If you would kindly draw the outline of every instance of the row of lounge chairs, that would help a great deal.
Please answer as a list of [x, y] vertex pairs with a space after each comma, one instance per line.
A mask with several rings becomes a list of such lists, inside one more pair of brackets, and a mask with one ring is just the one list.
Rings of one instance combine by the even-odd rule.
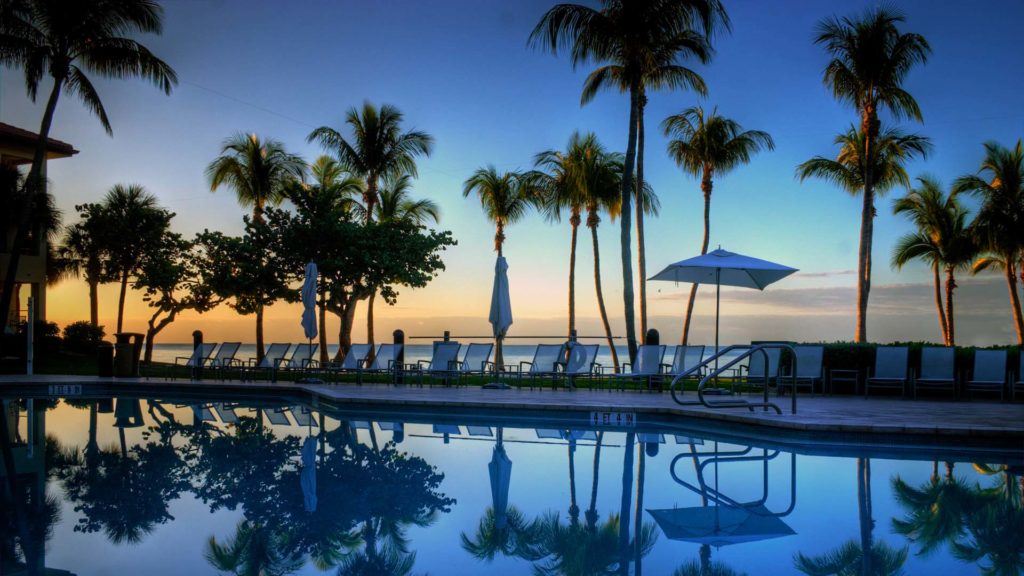
[[1014, 379], [1007, 369], [1007, 350], [977, 350], [974, 355], [973, 368], [969, 375], [957, 375], [955, 368], [955, 350], [950, 347], [924, 347], [921, 351], [921, 368], [918, 374], [909, 367], [909, 351], [907, 347], [877, 347], [874, 372], [865, 380], [865, 397], [873, 389], [897, 389], [904, 395], [909, 384], [913, 398], [917, 397], [919, 391], [930, 391], [951, 392], [955, 398], [959, 395], [958, 381], [963, 383], [963, 389], [967, 394], [982, 393], [998, 393], [1000, 400], [1004, 399], [1008, 387], [1012, 399], [1016, 399], [1017, 393], [1024, 393], [1024, 353], [1020, 359], [1020, 366]]

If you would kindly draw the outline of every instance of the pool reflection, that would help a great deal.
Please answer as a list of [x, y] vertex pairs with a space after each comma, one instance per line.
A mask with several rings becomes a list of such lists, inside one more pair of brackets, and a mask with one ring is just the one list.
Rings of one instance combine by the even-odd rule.
[[421, 415], [397, 412], [362, 413], [270, 400], [200, 401], [124, 398], [79, 400], [7, 399], [0, 412], [3, 450], [3, 504], [0, 508], [0, 574], [41, 574], [55, 566], [89, 575], [127, 564], [157, 543], [177, 542], [168, 559], [151, 567], [152, 573], [314, 574], [329, 570], [338, 574], [495, 573], [728, 575], [749, 573], [872, 574], [974, 572], [1018, 575], [1024, 563], [1024, 484], [1020, 462], [985, 463], [900, 461], [853, 454], [846, 456], [799, 455], [772, 447], [673, 429], [593, 429], [582, 423]]

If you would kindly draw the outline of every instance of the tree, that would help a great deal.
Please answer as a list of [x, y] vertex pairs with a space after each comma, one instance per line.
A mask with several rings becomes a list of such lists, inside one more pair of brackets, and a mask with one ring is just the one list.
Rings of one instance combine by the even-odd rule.
[[[105, 255], [99, 244], [99, 232], [90, 225], [88, 216], [84, 216], [83, 220], [66, 228], [63, 243], [57, 251], [66, 262], [72, 263], [75, 274], [81, 274], [88, 286], [89, 292], [90, 314], [90, 322], [92, 326], [98, 326], [98, 286], [102, 279]], [[77, 205], [76, 210], [82, 212], [95, 205]]]
[[940, 479], [936, 468], [927, 483], [917, 487], [912, 486], [897, 475], [892, 481], [893, 492], [897, 502], [907, 513], [902, 519], [894, 518], [892, 522], [893, 530], [919, 546], [918, 555], [926, 556], [934, 552], [944, 544], [950, 544], [958, 540], [964, 534], [965, 520], [974, 504], [971, 490], [964, 482], [953, 475], [952, 463], [947, 463], [945, 476]]
[[[866, 11], [859, 19], [834, 17], [820, 22], [815, 43], [823, 45], [831, 58], [824, 71], [823, 81], [838, 101], [852, 104], [860, 116], [860, 132], [863, 142], [858, 148], [865, 157], [873, 157], [882, 135], [878, 113], [880, 108], [885, 108], [897, 119], [909, 118], [922, 122], [922, 114], [916, 101], [901, 85], [914, 65], [925, 63], [931, 49], [923, 36], [912, 33], [901, 33], [897, 26], [905, 21], [903, 14], [889, 7], [879, 7]], [[885, 177], [875, 173], [876, 164], [866, 163], [860, 166], [863, 203], [858, 261], [858, 312], [855, 342], [867, 341], [866, 320], [871, 277], [871, 247], [873, 227], [875, 185]]]
[[141, 259], [137, 280], [133, 288], [144, 291], [143, 299], [154, 310], [147, 323], [144, 362], [151, 362], [155, 336], [175, 320], [180, 313], [186, 310], [194, 310], [201, 313], [211, 309], [221, 302], [203, 278], [195, 251], [195, 243], [186, 240], [179, 234], [166, 231], [159, 241]]
[[112, 134], [112, 128], [104, 106], [86, 71], [108, 78], [144, 78], [168, 94], [177, 80], [174, 70], [137, 41], [127, 37], [135, 33], [161, 34], [163, 10], [155, 0], [129, 0], [114, 2], [103, 0], [86, 0], [68, 3], [39, 0], [3, 0], [0, 4], [0, 66], [23, 69], [28, 96], [34, 101], [44, 75], [49, 75], [53, 82], [41, 122], [30, 171], [23, 187], [27, 197], [34, 200], [21, 207], [0, 300], [0, 326], [7, 326], [20, 257], [27, 242], [34, 203], [44, 204], [46, 189], [43, 173], [48, 138], [59, 98], [64, 89], [79, 97], [88, 110], [97, 116], [108, 134]]
[[261, 222], [266, 204], [275, 205], [284, 198], [286, 187], [296, 180], [303, 180], [306, 168], [304, 161], [298, 156], [287, 152], [279, 141], [271, 139], [262, 140], [254, 133], [249, 135], [238, 133], [224, 141], [220, 155], [206, 167], [206, 174], [213, 192], [223, 184], [234, 190], [241, 206], [253, 208], [252, 217], [254, 222]]
[[[717, 113], [717, 107], [707, 114], [701, 106], [693, 106], [665, 119], [662, 124], [663, 131], [670, 139], [668, 146], [668, 154], [684, 172], [701, 179], [701, 190], [704, 200], [704, 231], [700, 254], [706, 254], [709, 245], [710, 223], [710, 204], [715, 175], [723, 176], [740, 165], [749, 163], [753, 155], [763, 149], [774, 150], [774, 142], [768, 133], [755, 130], [744, 131], [740, 124]], [[692, 313], [698, 285], [694, 284], [691, 289], [685, 316], [681, 344], [687, 345]]]
[[107, 280], [120, 282], [117, 323], [117, 333], [123, 332], [124, 305], [129, 280], [138, 274], [143, 257], [151, 251], [156, 250], [164, 235], [169, 231], [170, 221], [174, 215], [158, 205], [157, 198], [138, 184], [125, 185], [119, 184], [110, 189], [98, 207], [88, 209], [82, 213], [98, 220], [88, 225], [101, 230], [100, 240], [102, 248], [107, 256], [104, 274]]
[[321, 126], [309, 134], [307, 141], [319, 143], [322, 147], [335, 153], [342, 165], [354, 174], [364, 179], [363, 204], [366, 209], [364, 215], [368, 224], [376, 214], [375, 207], [379, 201], [378, 190], [382, 179], [387, 176], [396, 177], [405, 173], [415, 178], [417, 174], [416, 157], [429, 156], [433, 146], [433, 138], [425, 132], [413, 130], [402, 132], [401, 123], [404, 115], [395, 107], [385, 104], [378, 109], [367, 100], [360, 111], [353, 107], [347, 112], [345, 122], [352, 131], [352, 139], [346, 139], [339, 131], [327, 126]]
[[651, 2], [626, 2], [622, 0], [603, 0], [600, 10], [576, 4], [559, 4], [547, 11], [532, 31], [529, 41], [553, 51], [568, 50], [574, 67], [589, 61], [609, 62], [618, 67], [599, 70], [589, 79], [584, 92], [584, 101], [604, 84], [627, 86], [630, 97], [628, 135], [620, 193], [622, 218], [620, 237], [626, 336], [631, 358], [636, 355], [636, 342], [630, 229], [632, 224], [631, 195], [638, 189], [633, 182], [644, 85], [656, 78], [673, 78], [672, 82], [693, 78], [687, 74], [655, 75], [653, 68], [673, 63], [680, 52], [694, 50], [692, 29], [699, 23], [703, 27], [705, 36], [721, 22], [727, 22], [723, 8], [717, 0], [658, 0]]
[[[974, 241], [966, 224], [967, 212], [952, 194], [944, 194], [939, 183], [930, 177], [918, 177], [919, 186], [895, 203], [893, 212], [907, 214], [917, 227], [916, 231], [900, 238], [894, 248], [892, 258], [893, 267], [899, 269], [913, 259], [920, 259], [930, 264], [933, 271], [936, 302], [945, 345], [955, 347], [955, 339], [953, 294], [956, 287], [955, 272], [969, 268], [977, 252]], [[946, 306], [943, 312], [939, 275], [940, 268], [946, 272]]]
[[916, 156], [926, 157], [931, 147], [929, 139], [920, 135], [907, 134], [892, 128], [882, 131], [873, 142], [869, 153], [867, 135], [862, 131], [852, 126], [845, 132], [838, 135], [834, 141], [841, 149], [834, 160], [817, 156], [797, 166], [797, 174], [801, 181], [813, 177], [830, 182], [853, 195], [865, 193], [865, 176], [870, 172], [872, 180], [871, 191], [872, 197], [864, 201], [862, 207], [858, 273], [858, 316], [855, 340], [862, 341], [866, 334], [866, 319], [867, 293], [870, 283], [871, 245], [871, 232], [875, 215], [874, 195], [883, 193], [898, 185], [909, 187], [911, 182], [904, 168], [905, 163]]
[[287, 548], [287, 535], [266, 525], [257, 524], [243, 519], [236, 527], [235, 536], [219, 543], [214, 536], [210, 537], [204, 554], [208, 562], [219, 571], [230, 572], [239, 576], [283, 576], [297, 571], [304, 566], [304, 558], [300, 553], [282, 551]]
[[1017, 291], [1015, 274], [1019, 272], [1024, 283], [1024, 148], [1019, 140], [1014, 148], [1009, 149], [995, 142], [985, 142], [985, 157], [982, 162], [978, 174], [962, 176], [954, 183], [953, 190], [955, 194], [967, 193], [981, 199], [982, 205], [970, 226], [981, 248], [986, 251], [985, 255], [975, 262], [973, 269], [976, 273], [991, 267], [1003, 269], [1008, 286], [1012, 313], [1018, 344], [1024, 344], [1024, 319]]

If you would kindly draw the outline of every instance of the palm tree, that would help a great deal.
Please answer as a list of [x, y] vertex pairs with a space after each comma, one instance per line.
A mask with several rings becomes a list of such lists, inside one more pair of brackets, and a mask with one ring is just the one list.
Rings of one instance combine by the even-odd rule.
[[[514, 171], [501, 173], [491, 164], [484, 168], [480, 168], [464, 182], [463, 194], [465, 198], [475, 193], [478, 196], [487, 219], [495, 224], [494, 246], [498, 256], [502, 257], [502, 248], [506, 238], [504, 233], [505, 227], [522, 219], [532, 205], [536, 205], [540, 200], [540, 190], [535, 179], [529, 175]], [[496, 341], [495, 362], [497, 366], [503, 366], [502, 344], [500, 338]]]
[[620, 237], [626, 336], [631, 358], [635, 355], [637, 342], [635, 330], [631, 241], [631, 194], [644, 188], [633, 183], [644, 85], [657, 86], [662, 82], [673, 86], [682, 79], [692, 82], [692, 76], [684, 73], [656, 73], [654, 68], [672, 65], [681, 52], [693, 52], [695, 36], [692, 31], [695, 23], [699, 23], [707, 36], [720, 22], [727, 22], [724, 11], [718, 0], [662, 0], [642, 3], [619, 0], [603, 0], [601, 9], [574, 4], [559, 4], [547, 11], [532, 31], [529, 41], [555, 52], [562, 49], [570, 51], [573, 67], [591, 60], [610, 63], [619, 68], [598, 69], [588, 80], [583, 97], [586, 102], [602, 85], [628, 86], [630, 98], [628, 136], [620, 191], [622, 219]]
[[622, 168], [621, 155], [603, 153], [590, 163], [587, 171], [586, 204], [587, 216], [586, 225], [591, 232], [594, 268], [594, 283], [599, 312], [611, 355], [614, 372], [618, 373], [620, 365], [604, 300], [601, 275], [601, 265], [598, 230], [601, 219], [600, 212], [605, 212], [612, 221], [620, 214], [621, 200], [619, 190]]
[[66, 228], [64, 240], [58, 251], [60, 257], [66, 261], [74, 263], [74, 272], [83, 276], [88, 286], [90, 307], [90, 323], [94, 326], [98, 326], [98, 286], [102, 278], [103, 266], [103, 252], [97, 241], [95, 235], [90, 232], [86, 222], [82, 221]]
[[236, 526], [236, 535], [219, 544], [213, 535], [208, 541], [205, 556], [208, 562], [217, 570], [243, 576], [283, 576], [297, 571], [305, 564], [301, 554], [284, 552], [287, 536], [270, 527], [243, 520]]
[[897, 185], [910, 187], [910, 181], [903, 165], [916, 156], [926, 157], [932, 145], [927, 137], [905, 133], [891, 128], [880, 132], [871, 145], [869, 154], [867, 136], [863, 131], [851, 126], [846, 132], [838, 135], [833, 141], [841, 147], [835, 160], [817, 156], [799, 165], [796, 172], [801, 181], [811, 177], [820, 178], [836, 185], [853, 195], [866, 192], [865, 177], [870, 172], [872, 180], [871, 190], [872, 198], [863, 202], [858, 279], [858, 315], [855, 341], [863, 341], [866, 333], [866, 295], [870, 287], [871, 233], [875, 211], [873, 198], [875, 194], [882, 194]]
[[400, 131], [403, 115], [396, 107], [385, 104], [378, 109], [369, 102], [364, 102], [362, 110], [352, 108], [347, 112], [345, 122], [350, 127], [353, 137], [349, 141], [338, 131], [327, 126], [321, 126], [309, 134], [307, 141], [319, 143], [323, 148], [335, 152], [340, 162], [354, 174], [364, 179], [363, 202], [366, 222], [370, 222], [376, 214], [375, 207], [379, 200], [378, 191], [382, 179], [387, 176], [409, 175], [415, 178], [417, 174], [416, 157], [431, 155], [434, 138], [425, 132], [412, 130], [405, 132]]
[[917, 554], [925, 556], [931, 554], [942, 545], [954, 542], [964, 534], [964, 520], [973, 504], [971, 490], [964, 482], [953, 475], [953, 467], [951, 463], [947, 463], [945, 476], [940, 479], [936, 465], [928, 482], [920, 487], [913, 487], [898, 476], [892, 480], [893, 492], [897, 502], [907, 513], [903, 519], [892, 519], [893, 530], [920, 546]]
[[[44, 74], [49, 75], [53, 83], [43, 114], [30, 170], [24, 186], [30, 198], [46, 193], [43, 172], [47, 143], [58, 101], [63, 89], [79, 97], [88, 110], [96, 115], [109, 135], [112, 128], [104, 106], [86, 71], [108, 78], [142, 78], [150, 81], [167, 94], [178, 81], [174, 70], [131, 36], [136, 33], [161, 34], [163, 10], [154, 0], [129, 0], [114, 2], [103, 0], [86, 0], [68, 3], [56, 3], [43, 0], [0, 2], [0, 66], [23, 68], [28, 96], [34, 101]], [[0, 299], [0, 326], [7, 325], [20, 257], [28, 237], [33, 202], [28, 202], [20, 212]]]
[[981, 198], [982, 205], [971, 227], [980, 245], [988, 253], [976, 262], [973, 271], [978, 272], [990, 267], [1002, 268], [1008, 285], [1014, 324], [1019, 344], [1024, 344], [1024, 320], [1016, 286], [1016, 273], [1020, 272], [1024, 283], [1024, 148], [1019, 140], [1014, 148], [1008, 149], [995, 142], [988, 142], [984, 145], [986, 153], [977, 175], [967, 175], [957, 179], [953, 188], [955, 194], [966, 193]]
[[268, 204], [275, 205], [285, 198], [285, 189], [294, 181], [303, 179], [307, 164], [298, 156], [287, 152], [281, 142], [271, 139], [262, 140], [258, 135], [238, 133], [224, 141], [220, 155], [206, 167], [206, 174], [213, 192], [223, 185], [235, 190], [239, 204], [244, 207], [253, 206], [252, 218], [254, 222], [262, 223], [264, 207]]
[[[432, 199], [411, 199], [412, 175], [406, 173], [398, 175], [390, 174], [385, 176], [374, 209], [376, 220], [381, 223], [396, 222], [410, 222], [420, 225], [425, 225], [429, 222], [439, 223], [441, 214], [440, 208]], [[367, 305], [367, 340], [371, 347], [371, 351], [375, 342], [374, 329], [374, 305], [377, 292], [375, 289], [369, 297]]]
[[[731, 119], [719, 115], [716, 108], [707, 115], [701, 106], [693, 106], [663, 120], [662, 127], [665, 135], [670, 137], [668, 152], [679, 167], [693, 176], [701, 178], [701, 189], [704, 199], [704, 231], [700, 254], [706, 254], [709, 245], [710, 223], [710, 205], [714, 176], [726, 174], [740, 165], [750, 162], [752, 155], [764, 149], [774, 150], [774, 142], [768, 133], [755, 130], [744, 131], [741, 125]], [[694, 283], [688, 300], [681, 342], [682, 346], [687, 344], [692, 312], [698, 285]]]
[[125, 299], [129, 278], [138, 271], [143, 255], [155, 245], [160, 237], [169, 229], [170, 221], [174, 215], [159, 206], [157, 198], [138, 184], [125, 185], [117, 184], [109, 190], [100, 205], [98, 213], [100, 220], [99, 225], [102, 229], [101, 246], [109, 256], [106, 273], [120, 284], [117, 321], [117, 333], [122, 332]]
[[[976, 254], [975, 245], [966, 224], [967, 212], [952, 194], [944, 194], [939, 183], [930, 177], [918, 177], [919, 186], [895, 203], [893, 212], [907, 214], [919, 229], [901, 237], [894, 248], [892, 258], [893, 267], [899, 269], [913, 259], [920, 259], [930, 264], [933, 271], [936, 302], [945, 345], [955, 346], [953, 292], [956, 287], [955, 271], [969, 268]], [[940, 267], [946, 271], [946, 306], [943, 312], [940, 287]]]
[[[879, 7], [866, 11], [860, 19], [834, 17], [820, 22], [815, 43], [823, 45], [831, 59], [825, 69], [823, 80], [838, 101], [851, 103], [860, 115], [860, 130], [864, 145], [858, 148], [867, 157], [872, 157], [882, 135], [878, 115], [879, 109], [884, 107], [897, 119], [909, 118], [922, 122], [922, 115], [915, 98], [903, 89], [902, 83], [913, 66], [926, 61], [930, 51], [927, 41], [918, 34], [900, 32], [897, 26], [905, 21], [903, 14], [889, 7]], [[855, 342], [866, 342], [866, 318], [871, 276], [871, 247], [873, 228], [875, 186], [885, 177], [875, 174], [876, 165], [867, 162], [862, 167], [863, 204], [858, 265], [858, 312]]]

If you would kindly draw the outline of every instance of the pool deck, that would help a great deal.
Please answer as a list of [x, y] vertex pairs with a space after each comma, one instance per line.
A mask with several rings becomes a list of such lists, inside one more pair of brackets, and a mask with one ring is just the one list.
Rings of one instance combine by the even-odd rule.
[[[921, 400], [840, 396], [798, 396], [797, 414], [790, 414], [790, 396], [769, 398], [783, 409], [783, 413], [741, 408], [711, 408], [699, 405], [678, 406], [667, 393], [594, 390], [508, 389], [502, 390], [473, 387], [435, 387], [339, 384], [307, 384], [227, 381], [199, 381], [43, 375], [31, 376], [0, 376], [0, 393], [51, 393], [49, 386], [75, 384], [106, 389], [124, 388], [144, 392], [163, 389], [192, 393], [207, 391], [265, 393], [309, 394], [311, 399], [328, 401], [336, 405], [371, 405], [400, 408], [442, 408], [446, 407], [594, 412], [608, 411], [654, 414], [660, 417], [732, 422], [771, 429], [810, 432], [904, 435], [982, 439], [989, 438], [1018, 443], [1024, 452], [1024, 402]], [[696, 400], [696, 394], [687, 393], [687, 399]], [[744, 396], [756, 402], [761, 396]]]

